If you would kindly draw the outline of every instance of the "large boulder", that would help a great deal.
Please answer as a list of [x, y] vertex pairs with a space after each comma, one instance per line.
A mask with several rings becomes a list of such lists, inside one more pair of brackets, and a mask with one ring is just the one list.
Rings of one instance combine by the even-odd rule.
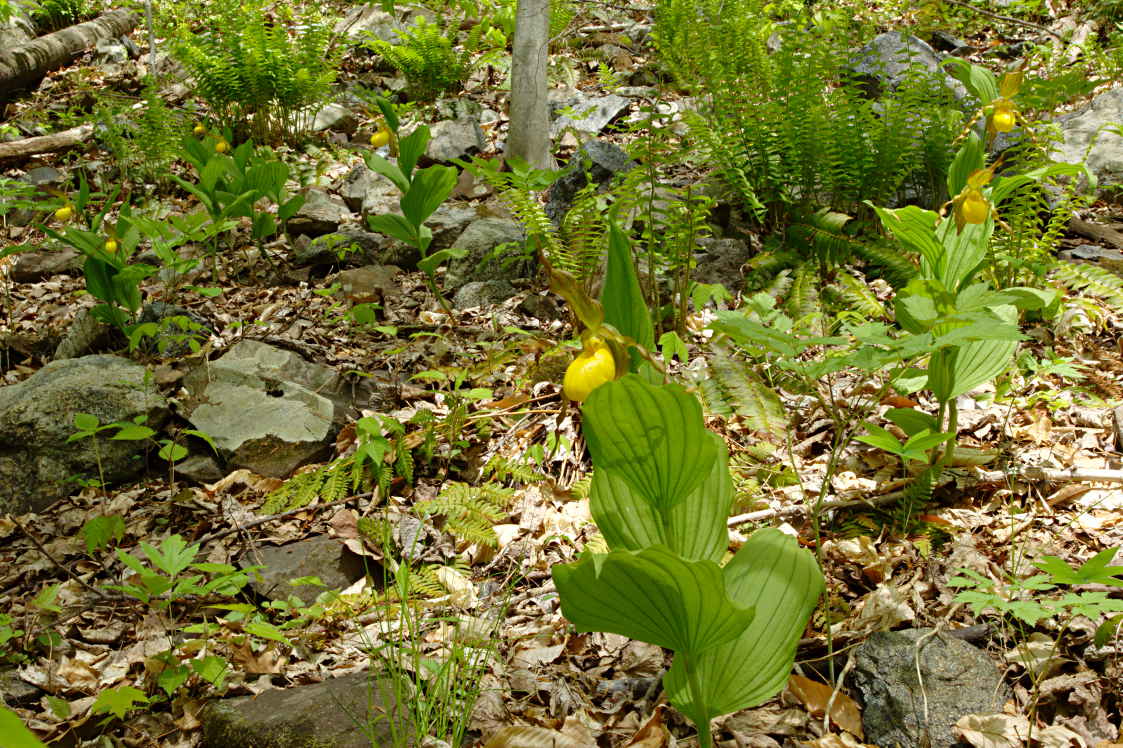
[[952, 726], [964, 715], [1000, 712], [1007, 693], [998, 668], [983, 651], [947, 633], [924, 628], [899, 631], [875, 633], [855, 651], [854, 683], [863, 703], [863, 725], [867, 742], [881, 746], [899, 745], [910, 746], [928, 745], [932, 748], [951, 748], [959, 743]]
[[556, 138], [567, 129], [571, 129], [586, 133], [597, 134], [630, 106], [630, 99], [614, 94], [599, 96], [588, 96], [580, 91], [563, 98], [552, 98], [550, 102], [552, 120], [550, 130], [551, 138]]
[[913, 35], [898, 31], [888, 31], [879, 35], [852, 55], [847, 64], [848, 72], [855, 77], [869, 97], [875, 99], [895, 90], [911, 75], [924, 74], [951, 90], [957, 99], [963, 99], [967, 94], [966, 88], [940, 67], [940, 62], [946, 58], [935, 51], [928, 43]]
[[169, 417], [166, 400], [154, 389], [145, 367], [117, 356], [96, 355], [51, 362], [23, 382], [0, 388], [0, 512], [38, 511], [75, 491], [78, 485], [69, 480], [72, 476], [101, 477], [109, 484], [135, 477], [145, 469], [144, 452], [151, 445], [144, 442], [113, 440], [97, 436], [72, 442], [66, 440], [75, 433], [74, 416], [80, 412], [96, 416], [102, 424], [132, 420], [144, 415], [148, 426], [158, 430]]
[[1056, 120], [1064, 140], [1056, 146], [1052, 156], [1058, 162], [1078, 163], [1085, 160], [1089, 170], [1097, 177], [1101, 191], [1105, 186], [1123, 184], [1123, 136], [1106, 128], [1113, 125], [1118, 126], [1123, 110], [1123, 87], [1115, 87], [1096, 96], [1088, 104], [1076, 111], [1063, 115]]
[[545, 208], [546, 214], [555, 224], [559, 224], [570, 209], [576, 196], [589, 182], [590, 177], [599, 189], [604, 189], [615, 175], [630, 170], [638, 165], [625, 151], [615, 144], [599, 140], [591, 140], [586, 142], [565, 167], [562, 174], [551, 186]]
[[293, 234], [303, 234], [314, 237], [334, 232], [344, 223], [352, 220], [352, 215], [342, 200], [317, 189], [310, 189], [306, 194], [306, 200], [299, 210], [288, 222], [288, 230]]
[[325, 454], [332, 438], [346, 420], [357, 397], [364, 406], [371, 395], [373, 384], [360, 384], [353, 386], [331, 367], [310, 363], [297, 354], [255, 340], [243, 340], [216, 361], [202, 364], [184, 377], [184, 385], [191, 394], [183, 411], [194, 427], [208, 434], [214, 441], [223, 457], [234, 467], [243, 467], [265, 476], [286, 477], [298, 467]]
[[[266, 691], [260, 694], [219, 700], [210, 703], [202, 713], [204, 748], [367, 748], [371, 746], [394, 745], [394, 735], [412, 734], [403, 709], [394, 707], [393, 696], [398, 692], [393, 684], [376, 680], [369, 672], [360, 672], [327, 679], [321, 683]], [[396, 727], [390, 720], [398, 720]]]
[[[530, 277], [535, 271], [534, 258], [526, 255], [522, 248], [525, 238], [522, 227], [515, 221], [497, 218], [481, 218], [470, 224], [453, 244], [453, 248], [464, 252], [463, 256], [449, 262], [444, 281], [444, 290], [452, 292], [473, 281], [510, 280]], [[504, 244], [512, 245], [496, 256], [494, 250]]]

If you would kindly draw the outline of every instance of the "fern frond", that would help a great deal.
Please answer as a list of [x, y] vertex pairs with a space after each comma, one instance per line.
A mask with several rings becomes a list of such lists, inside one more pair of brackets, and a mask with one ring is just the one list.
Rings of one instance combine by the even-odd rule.
[[448, 482], [436, 497], [418, 502], [414, 507], [421, 516], [440, 515], [445, 516], [445, 530], [462, 541], [495, 547], [499, 544], [493, 528], [507, 517], [506, 509], [513, 494], [513, 489], [500, 487], [493, 483], [485, 483], [479, 486], [473, 486], [460, 482]]
[[718, 352], [707, 362], [710, 375], [703, 385], [703, 395], [711, 412], [724, 415], [735, 414], [743, 418], [750, 428], [777, 436], [783, 435], [788, 426], [784, 408], [775, 392], [759, 379], [745, 363]]
[[896, 289], [902, 288], [918, 275], [918, 268], [915, 260], [908, 255], [903, 253], [899, 247], [885, 242], [865, 242], [854, 247], [854, 254], [864, 260], [867, 265], [867, 276], [883, 278]]
[[1100, 266], [1084, 263], [1058, 263], [1052, 272], [1052, 279], [1068, 289], [1097, 297], [1110, 303], [1119, 309], [1123, 309], [1123, 278]]
[[857, 312], [867, 319], [882, 319], [889, 320], [891, 316], [888, 310], [869, 287], [866, 282], [846, 272], [841, 272], [836, 276], [835, 281], [829, 288], [837, 295], [840, 305]]
[[292, 476], [279, 487], [266, 496], [263, 505], [263, 511], [270, 514], [288, 511], [306, 506], [316, 501], [325, 502], [337, 501], [349, 495], [355, 480], [356, 461], [354, 456], [348, 456]]

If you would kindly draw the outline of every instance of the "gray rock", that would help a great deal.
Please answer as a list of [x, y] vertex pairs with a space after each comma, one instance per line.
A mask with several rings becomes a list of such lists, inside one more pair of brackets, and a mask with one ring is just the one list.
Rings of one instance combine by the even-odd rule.
[[1123, 138], [1103, 128], [1113, 124], [1118, 125], [1123, 109], [1123, 87], [1115, 87], [1096, 96], [1086, 105], [1077, 111], [1063, 115], [1057, 119], [1063, 139], [1051, 155], [1057, 162], [1079, 163], [1085, 159], [1085, 153], [1094, 138], [1095, 142], [1087, 156], [1086, 165], [1099, 181], [1099, 189], [1123, 182]]
[[126, 46], [122, 44], [116, 39], [102, 39], [96, 43], [94, 59], [95, 63], [113, 63], [117, 64], [126, 62], [129, 58], [129, 52]]
[[143, 306], [137, 322], [143, 324], [151, 323], [157, 325], [155, 334], [141, 338], [140, 346], [142, 351], [168, 357], [179, 357], [196, 352], [214, 333], [206, 319], [185, 308], [162, 302], [153, 302]]
[[334, 232], [344, 223], [352, 219], [352, 215], [343, 201], [320, 190], [310, 189], [306, 194], [306, 200], [302, 207], [288, 223], [288, 230], [294, 234], [303, 234], [314, 237]]
[[616, 174], [628, 171], [638, 165], [618, 145], [598, 140], [591, 140], [583, 145], [581, 149], [564, 168], [563, 173], [551, 187], [546, 207], [546, 213], [556, 224], [560, 222], [569, 210], [576, 195], [588, 182], [585, 162], [588, 161], [588, 171], [595, 184], [605, 186]]
[[[551, 137], [555, 138], [565, 130], [571, 128], [581, 132], [598, 133], [629, 107], [629, 99], [613, 94], [602, 96], [587, 96], [581, 92], [561, 99], [554, 99], [550, 101], [552, 121], [550, 131]], [[561, 114], [566, 109], [572, 110], [571, 114]]]
[[950, 748], [959, 742], [953, 730], [954, 723], [965, 714], [1000, 712], [1007, 692], [998, 669], [985, 653], [964, 641], [943, 633], [931, 636], [933, 629], [912, 629], [901, 631], [875, 633], [856, 650], [853, 680], [863, 703], [863, 723], [867, 742], [875, 745], [928, 746], [932, 748]]
[[1057, 254], [1060, 259], [1071, 260], [1083, 260], [1093, 262], [1099, 262], [1103, 260], [1108, 260], [1112, 262], [1123, 263], [1123, 252], [1113, 249], [1109, 249], [1095, 245], [1084, 244], [1069, 250], [1063, 250]]
[[51, 276], [61, 274], [76, 274], [81, 272], [84, 262], [84, 256], [74, 248], [65, 245], [54, 249], [44, 249], [16, 254], [12, 267], [12, 277], [16, 282], [25, 283], [38, 281]]
[[431, 139], [427, 146], [426, 156], [434, 162], [447, 163], [458, 158], [468, 158], [484, 150], [486, 142], [478, 121], [474, 119], [460, 119], [438, 122], [430, 127]]
[[0, 388], [0, 511], [17, 513], [41, 510], [49, 504], [72, 493], [77, 486], [66, 479], [76, 475], [95, 477], [101, 473], [108, 484], [136, 477], [144, 470], [145, 443], [95, 437], [67, 443], [67, 438], [75, 432], [74, 415], [81, 412], [96, 416], [102, 424], [132, 420], [139, 415], [147, 416], [146, 425], [158, 430], [169, 417], [167, 403], [148, 380], [146, 368], [126, 359], [99, 355], [51, 362], [23, 382]]
[[397, 210], [401, 194], [397, 187], [387, 178], [370, 169], [364, 164], [357, 164], [348, 173], [337, 191], [350, 210], [365, 214], [378, 214]]
[[37, 700], [42, 696], [42, 690], [28, 683], [19, 677], [18, 668], [0, 670], [0, 703], [11, 707]]
[[[339, 591], [348, 587], [368, 573], [362, 556], [357, 555], [336, 539], [324, 536], [318, 536], [282, 546], [266, 546], [253, 549], [239, 557], [238, 563], [241, 567], [262, 566], [251, 585], [258, 594], [273, 600], [285, 600], [294, 595], [309, 605], [326, 589]], [[311, 576], [318, 577], [325, 586], [289, 584], [290, 580]]]
[[465, 309], [500, 303], [514, 296], [519, 292], [508, 280], [489, 280], [487, 281], [474, 281], [466, 284], [457, 291], [453, 301], [454, 309]]
[[387, 42], [396, 43], [400, 40], [395, 31], [402, 27], [395, 16], [382, 10], [376, 5], [361, 5], [355, 7], [342, 19], [336, 25], [334, 31], [336, 35], [340, 35], [345, 37], [354, 44], [360, 44], [372, 37]]
[[397, 242], [381, 234], [365, 231], [357, 227], [349, 226], [337, 232], [317, 237], [309, 241], [295, 243], [291, 259], [292, 263], [298, 267], [315, 266], [335, 266], [374, 263], [386, 250], [389, 244]]
[[55, 350], [52, 360], [74, 359], [92, 353], [99, 347], [104, 348], [110, 345], [112, 333], [112, 328], [95, 318], [87, 306], [78, 311]]
[[[369, 673], [360, 672], [329, 679], [317, 684], [270, 690], [260, 694], [213, 701], [202, 711], [203, 733], [203, 748], [365, 748], [394, 745], [393, 734], [412, 734], [412, 729], [405, 722], [404, 710], [395, 708], [393, 700], [394, 688], [392, 684], [375, 680]], [[394, 730], [389, 719], [399, 720]]]
[[401, 296], [401, 287], [397, 277], [403, 273], [400, 267], [389, 265], [369, 265], [342, 271], [338, 274], [337, 279], [344, 293], [361, 301], [376, 300], [380, 301]]
[[564, 316], [564, 312], [555, 297], [551, 294], [530, 293], [517, 307], [519, 312], [543, 321], [561, 320]]
[[29, 184], [39, 187], [51, 187], [63, 190], [69, 181], [69, 177], [59, 170], [52, 167], [44, 166], [34, 168], [28, 171], [22, 180]]
[[890, 31], [879, 35], [852, 56], [847, 65], [849, 71], [858, 81], [869, 98], [875, 99], [898, 88], [910, 74], [917, 72], [926, 73], [953, 91], [958, 100], [968, 94], [963, 86], [938, 65], [942, 59], [930, 45], [917, 37], [898, 31]]
[[199, 484], [216, 482], [227, 474], [211, 454], [193, 454], [174, 464], [174, 473], [177, 479], [185, 479]]
[[297, 354], [253, 340], [242, 340], [216, 361], [200, 365], [184, 378], [184, 385], [192, 395], [185, 405], [185, 414], [194, 427], [210, 435], [224, 458], [233, 467], [244, 467], [265, 476], [286, 477], [299, 466], [322, 455], [354, 403], [370, 398], [374, 384], [364, 383], [354, 387], [330, 367], [307, 362]]
[[694, 277], [697, 282], [707, 284], [721, 284], [734, 295], [744, 289], [744, 276], [742, 268], [752, 256], [752, 252], [747, 243], [738, 239], [727, 238], [723, 239], [704, 239], [699, 242], [703, 249], [696, 254], [696, 263]]
[[357, 128], [358, 120], [355, 114], [348, 108], [338, 103], [329, 103], [317, 112], [312, 122], [311, 129], [315, 132], [320, 132], [331, 129], [352, 134]]
[[[464, 256], [450, 261], [444, 280], [445, 290], [453, 291], [473, 281], [508, 280], [530, 277], [536, 268], [533, 259], [523, 254], [522, 247], [525, 238], [521, 226], [515, 221], [496, 218], [482, 218], [471, 223], [451, 246], [466, 252]], [[513, 243], [519, 246], [509, 248], [499, 257], [492, 257], [493, 250], [504, 243]]]

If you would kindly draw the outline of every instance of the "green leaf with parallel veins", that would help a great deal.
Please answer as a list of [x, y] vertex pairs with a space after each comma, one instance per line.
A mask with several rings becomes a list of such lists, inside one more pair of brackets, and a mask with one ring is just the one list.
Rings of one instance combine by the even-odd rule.
[[583, 431], [596, 469], [609, 469], [624, 480], [659, 512], [665, 512], [680, 502], [707, 478], [720, 449], [704, 426], [700, 404], [696, 397], [676, 384], [650, 385], [637, 375], [631, 374], [596, 388], [582, 408], [585, 418]]
[[594, 473], [589, 495], [590, 511], [611, 550], [638, 550], [661, 543], [686, 559], [720, 561], [728, 545], [727, 517], [732, 503], [733, 489], [728, 467], [725, 446], [716, 434], [709, 433], [705, 436], [717, 444], [718, 455], [706, 480], [669, 511], [667, 524], [652, 504], [635, 495], [627, 481], [610, 469], [598, 468]]
[[654, 546], [642, 551], [615, 551], [608, 554], [585, 554], [577, 563], [554, 565], [552, 573], [561, 601], [562, 613], [580, 631], [607, 631], [661, 646], [693, 656], [735, 639], [753, 620], [754, 613], [751, 607], [735, 605], [726, 593], [726, 583], [720, 568], [712, 561], [687, 561], [663, 546]]
[[753, 534], [723, 570], [729, 595], [737, 606], [753, 606], [758, 613], [748, 627], [735, 639], [708, 650], [693, 660], [703, 693], [700, 705], [691, 695], [683, 663], [678, 654], [664, 679], [664, 686], [673, 705], [698, 724], [704, 724], [714, 717], [760, 704], [780, 691], [789, 679], [798, 641], [824, 587], [823, 577], [813, 556], [799, 547], [796, 540], [775, 529], [763, 529]]
[[638, 345], [649, 351], [654, 348], [654, 327], [636, 275], [634, 262], [628, 240], [614, 221], [609, 221], [608, 255], [605, 281], [601, 297], [606, 322], [613, 325], [622, 334], [635, 340]]
[[45, 748], [44, 744], [38, 740], [32, 732], [27, 728], [16, 714], [0, 704], [0, 734], [4, 735], [6, 748]]

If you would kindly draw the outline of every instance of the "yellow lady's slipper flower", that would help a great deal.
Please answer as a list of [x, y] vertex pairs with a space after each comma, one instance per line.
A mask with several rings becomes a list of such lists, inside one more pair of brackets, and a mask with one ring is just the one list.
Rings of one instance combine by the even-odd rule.
[[111, 237], [104, 242], [104, 249], [108, 252], [113, 253], [117, 252], [118, 248], [118, 244], [116, 240]]
[[600, 338], [592, 337], [586, 343], [583, 350], [571, 363], [564, 374], [563, 391], [566, 397], [581, 403], [599, 386], [614, 379], [616, 374], [615, 363], [611, 349]]
[[206, 128], [202, 123], [197, 123], [193, 129], [193, 133], [197, 136], [202, 136], [206, 134]]
[[1014, 127], [1016, 123], [1016, 115], [1013, 104], [1009, 100], [1003, 99], [997, 99], [994, 104], [994, 110], [991, 116], [991, 124], [996, 132], [1010, 132]]
[[214, 149], [216, 152], [221, 154], [229, 152], [231, 146], [223, 139], [219, 139], [215, 144]]
[[381, 128], [371, 135], [370, 141], [371, 145], [376, 148], [382, 147], [388, 144], [390, 140], [390, 131], [384, 128]]
[[66, 204], [55, 211], [54, 216], [56, 219], [62, 222], [66, 222], [72, 218], [74, 214], [74, 209], [72, 205]]
[[958, 215], [964, 223], [977, 224], [983, 223], [990, 214], [990, 205], [980, 191], [970, 188], [959, 202], [957, 208]]

